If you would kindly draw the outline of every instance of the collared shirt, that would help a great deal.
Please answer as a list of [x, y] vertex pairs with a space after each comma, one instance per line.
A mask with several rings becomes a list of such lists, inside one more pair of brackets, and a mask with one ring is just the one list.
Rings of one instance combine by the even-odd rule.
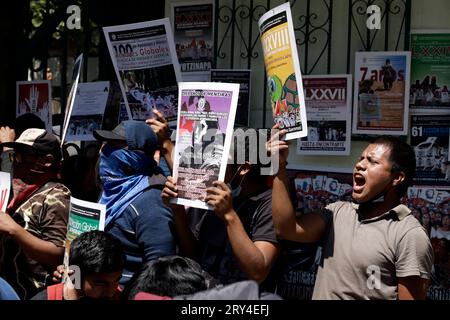
[[400, 205], [377, 217], [369, 219], [361, 219], [358, 215], [358, 205], [350, 202], [338, 202], [328, 205], [321, 215], [327, 223], [327, 231], [324, 238], [324, 246], [322, 262], [319, 268], [313, 295], [313, 299], [398, 299], [398, 277], [418, 276], [426, 279], [430, 278], [433, 259], [433, 253], [430, 241], [424, 229], [406, 206]]

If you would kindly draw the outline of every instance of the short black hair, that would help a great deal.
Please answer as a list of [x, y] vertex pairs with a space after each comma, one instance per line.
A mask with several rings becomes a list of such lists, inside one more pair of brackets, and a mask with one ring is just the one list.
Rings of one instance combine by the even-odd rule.
[[208, 289], [210, 285], [210, 277], [207, 273], [203, 271], [199, 264], [190, 258], [175, 255], [162, 257], [145, 263], [139, 271], [133, 275], [131, 279], [126, 285], [122, 293], [122, 299], [132, 300], [140, 292], [152, 293], [157, 295], [173, 297], [179, 295], [191, 294]]
[[405, 176], [405, 180], [400, 184], [396, 188], [397, 194], [400, 198], [405, 195], [409, 186], [412, 184], [413, 179], [415, 175], [416, 165], [416, 160], [415, 153], [412, 147], [407, 143], [395, 137], [389, 136], [381, 136], [372, 141], [371, 144], [383, 145], [388, 147], [390, 150], [390, 159], [389, 159], [392, 164], [391, 172], [404, 172]]
[[82, 278], [83, 276], [99, 273], [111, 273], [124, 270], [123, 269], [125, 261], [123, 245], [116, 237], [109, 233], [102, 231], [95, 230], [81, 233], [71, 244], [69, 258], [69, 264], [79, 266]]

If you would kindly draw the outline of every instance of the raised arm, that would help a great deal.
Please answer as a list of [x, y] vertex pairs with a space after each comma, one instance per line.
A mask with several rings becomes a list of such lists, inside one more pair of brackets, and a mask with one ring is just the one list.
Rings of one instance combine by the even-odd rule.
[[150, 126], [156, 134], [158, 138], [158, 140], [160, 147], [161, 153], [164, 157], [166, 161], [170, 171], [172, 172], [173, 168], [173, 161], [172, 154], [174, 146], [170, 138], [169, 130], [169, 126], [167, 121], [164, 117], [160, 111], [154, 110], [155, 118], [149, 119], [145, 122], [150, 125]]
[[209, 205], [213, 206], [216, 215], [224, 221], [226, 228], [229, 241], [235, 258], [240, 268], [249, 279], [256, 281], [260, 283], [264, 281], [269, 273], [275, 261], [280, 249], [278, 244], [267, 241], [253, 241], [247, 233], [238, 215], [233, 207], [231, 191], [227, 185], [221, 181], [215, 181], [213, 187], [207, 188], [207, 196], [205, 199]]
[[[270, 154], [278, 154], [279, 162], [279, 169], [274, 178], [272, 193], [272, 214], [277, 235], [281, 238], [293, 241], [302, 242], [315, 242], [321, 239], [325, 231], [326, 225], [325, 221], [319, 215], [315, 214], [302, 215], [300, 218], [296, 219], [295, 211], [290, 198], [286, 172], [286, 167], [289, 149], [289, 145], [287, 141], [280, 140], [286, 133], [285, 129], [274, 133], [267, 144], [267, 149]], [[277, 129], [276, 125], [273, 129]]]

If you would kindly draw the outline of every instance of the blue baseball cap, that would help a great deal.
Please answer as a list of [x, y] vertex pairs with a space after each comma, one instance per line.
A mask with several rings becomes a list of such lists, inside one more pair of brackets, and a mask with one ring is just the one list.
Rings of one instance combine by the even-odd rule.
[[93, 134], [96, 139], [100, 141], [106, 141], [117, 140], [126, 142], [129, 150], [140, 150], [149, 155], [153, 155], [157, 148], [158, 142], [157, 136], [150, 126], [143, 121], [132, 120], [128, 120], [122, 122], [111, 131], [105, 130], [95, 130]]

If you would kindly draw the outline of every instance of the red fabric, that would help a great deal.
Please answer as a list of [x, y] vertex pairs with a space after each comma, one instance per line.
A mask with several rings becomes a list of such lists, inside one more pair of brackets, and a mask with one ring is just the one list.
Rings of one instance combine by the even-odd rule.
[[[61, 283], [47, 287], [47, 299], [50, 300], [64, 300], [63, 297], [64, 287], [64, 283]], [[112, 298], [112, 300], [119, 300], [121, 292], [121, 288], [117, 288], [115, 293]], [[144, 299], [147, 300], [149, 299]], [[156, 300], [158, 299], [153, 299]]]
[[142, 292], [140, 292], [135, 295], [134, 300], [172, 300], [172, 298], [171, 297], [155, 295], [150, 293]]
[[63, 300], [63, 295], [64, 283], [61, 283], [47, 287], [47, 299], [50, 300]]
[[6, 210], [7, 213], [12, 214], [35, 192], [38, 190], [49, 181], [56, 178], [56, 174], [52, 172], [50, 173], [45, 173], [41, 175], [37, 181], [32, 184], [28, 184], [20, 179], [14, 178], [12, 181], [12, 187], [13, 197]]

